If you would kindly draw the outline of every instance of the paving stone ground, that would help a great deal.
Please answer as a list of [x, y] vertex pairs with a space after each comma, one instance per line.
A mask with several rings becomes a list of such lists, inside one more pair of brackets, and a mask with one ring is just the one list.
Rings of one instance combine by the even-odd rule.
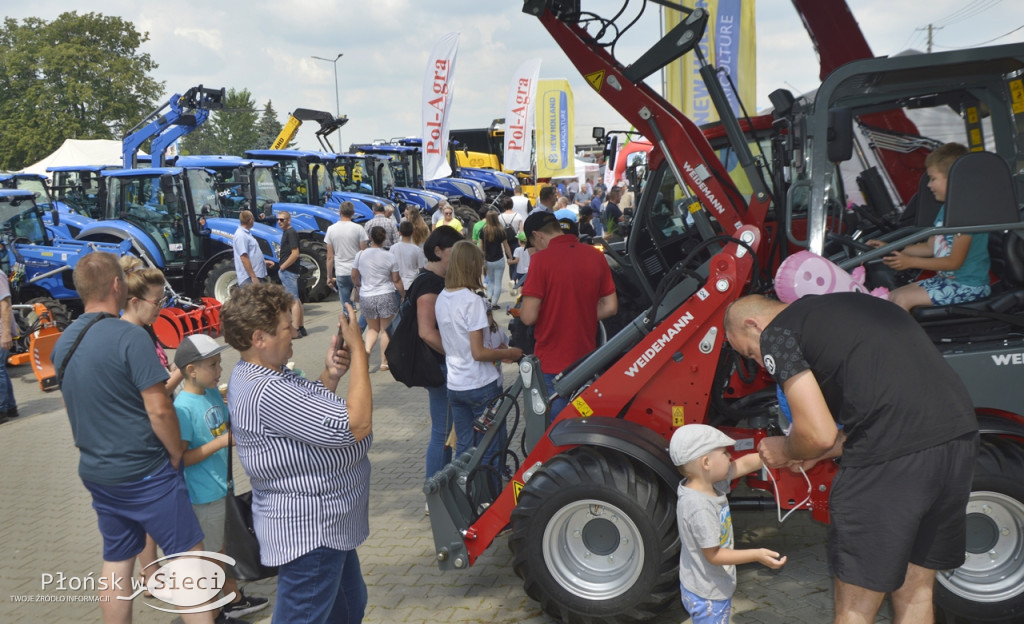
[[[512, 557], [504, 538], [499, 538], [469, 571], [441, 573], [433, 562], [434, 548], [423, 496], [425, 433], [429, 428], [425, 391], [397, 384], [387, 372], [373, 372], [374, 402], [374, 443], [372, 449], [371, 536], [358, 550], [370, 594], [365, 622], [376, 624], [476, 623], [543, 624], [553, 622], [525, 592], [511, 568]], [[63, 597], [87, 599], [92, 592], [42, 590], [42, 575], [100, 576], [101, 543], [89, 497], [77, 476], [78, 451], [74, 447], [60, 393], [41, 393], [30, 369], [23, 367], [11, 370], [22, 416], [0, 427], [0, 622], [100, 622], [99, 606], [96, 602], [51, 602]], [[754, 565], [741, 566], [732, 622], [738, 624], [819, 624], [832, 621], [831, 592], [824, 556], [825, 527], [810, 520], [809, 514], [796, 513], [780, 527], [773, 511], [733, 513], [738, 546], [766, 546], [789, 556], [788, 564], [778, 572]], [[295, 341], [295, 366], [316, 375], [321, 370], [324, 351], [336, 324], [337, 302], [306, 304], [308, 337]], [[135, 622], [180, 622], [175, 616], [155, 611], [137, 598], [134, 607]], [[688, 621], [685, 612], [677, 604], [654, 620], [659, 624]], [[271, 580], [248, 584], [247, 593], [273, 598], [276, 584]], [[230, 349], [224, 353], [225, 380], [238, 356]], [[247, 617], [255, 622], [271, 622], [271, 609]], [[15, 597], [41, 596], [50, 602], [15, 602]], [[887, 606], [877, 622], [890, 622]], [[249, 489], [243, 475], [239, 491]], [[371, 358], [371, 371], [375, 371], [378, 357]], [[237, 463], [234, 474], [245, 475]]]

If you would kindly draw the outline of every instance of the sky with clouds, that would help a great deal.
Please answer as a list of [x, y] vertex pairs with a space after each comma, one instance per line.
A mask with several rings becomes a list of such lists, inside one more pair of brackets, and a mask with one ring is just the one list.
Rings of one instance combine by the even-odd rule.
[[[294, 107], [334, 111], [336, 98], [334, 65], [311, 57], [344, 55], [337, 63], [341, 112], [351, 119], [341, 132], [344, 144], [420, 134], [420, 100], [427, 57], [435, 42], [448, 32], [460, 32], [451, 127], [483, 127], [502, 115], [513, 71], [526, 59], [542, 58], [541, 78], [569, 78], [576, 102], [577, 142], [589, 136], [590, 125], [624, 129], [625, 121], [588, 86], [536, 18], [523, 13], [521, 0], [219, 0], [178, 0], [172, 4], [130, 0], [38, 0], [5, 6], [5, 17], [52, 19], [64, 11], [94, 12], [123, 17], [151, 37], [141, 48], [159, 65], [152, 77], [165, 83], [168, 97], [196, 85], [248, 89], [260, 107], [269, 99], [284, 120]], [[1014, 0], [846, 0], [876, 56], [897, 53], [909, 47], [924, 50], [927, 25], [932, 22], [935, 51], [1024, 40], [1024, 2]], [[781, 86], [797, 92], [812, 90], [818, 82], [817, 56], [790, 0], [757, 0], [757, 109], [768, 105], [767, 94]], [[657, 39], [659, 20], [655, 4], [647, 2], [647, 12], [616, 48], [618, 57], [629, 64]], [[616, 13], [623, 0], [582, 0], [583, 8], [607, 17]], [[302, 128], [298, 140], [301, 147], [316, 147], [311, 129]], [[635, 15], [643, 0], [631, 0], [623, 16]]]

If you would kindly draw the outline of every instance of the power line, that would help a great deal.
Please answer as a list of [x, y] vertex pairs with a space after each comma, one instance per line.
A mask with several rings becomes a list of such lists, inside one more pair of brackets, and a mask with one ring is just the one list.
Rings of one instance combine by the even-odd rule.
[[935, 47], [951, 50], [980, 47], [1006, 37], [1024, 28], [1023, 24], [1006, 33], [997, 37], [976, 44], [961, 46], [944, 46], [935, 44]]
[[932, 22], [933, 26], [938, 27], [949, 25], [968, 19], [997, 5], [1002, 0], [973, 0], [972, 2], [961, 7], [945, 17]]

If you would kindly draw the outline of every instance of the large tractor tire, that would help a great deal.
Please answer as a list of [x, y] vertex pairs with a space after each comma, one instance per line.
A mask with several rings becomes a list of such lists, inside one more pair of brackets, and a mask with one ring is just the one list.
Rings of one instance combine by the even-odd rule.
[[967, 511], [967, 559], [964, 565], [955, 570], [939, 573], [935, 591], [935, 601], [940, 622], [955, 624], [971, 622], [1018, 622], [1024, 620], [1024, 482], [1020, 479], [1024, 472], [1024, 445], [992, 436], [986, 436], [982, 440]]
[[204, 296], [213, 298], [221, 303], [225, 303], [230, 299], [231, 291], [237, 284], [237, 276], [234, 265], [233, 260], [229, 259], [225, 259], [216, 263], [207, 274], [204, 281]]
[[[38, 297], [25, 302], [29, 305], [33, 305], [37, 303], [43, 303], [49, 312], [58, 329], [62, 331], [71, 323], [71, 314], [66, 306], [58, 300], [47, 297]], [[29, 327], [32, 329], [39, 320], [38, 316], [33, 309], [25, 312], [25, 319]]]
[[526, 592], [551, 616], [568, 623], [623, 623], [649, 620], [678, 598], [678, 560], [680, 547], [675, 518], [675, 496], [650, 469], [614, 452], [580, 446], [551, 460], [528, 481], [511, 516], [512, 532], [509, 543], [514, 555], [514, 570], [523, 581]]
[[325, 243], [307, 240], [301, 240], [299, 247], [300, 254], [299, 261], [302, 268], [302, 272], [299, 283], [299, 291], [300, 299], [304, 302], [319, 302], [325, 299], [330, 294], [331, 290], [327, 283], [327, 248]]

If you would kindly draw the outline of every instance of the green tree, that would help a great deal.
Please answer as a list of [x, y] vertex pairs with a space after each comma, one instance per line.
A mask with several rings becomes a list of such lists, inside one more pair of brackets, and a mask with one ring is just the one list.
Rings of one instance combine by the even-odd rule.
[[[276, 111], [273, 107], [272, 102], [268, 100], [262, 112], [258, 123], [259, 135], [256, 149], [269, 149], [283, 128], [283, 124], [278, 120]], [[292, 149], [294, 145], [293, 141], [285, 148]]]
[[93, 139], [121, 139], [124, 133], [155, 108], [155, 103], [164, 85], [147, 75], [157, 67], [150, 55], [137, 52], [140, 46], [149, 39], [148, 33], [139, 33], [132, 23], [121, 18], [94, 13], [67, 12], [50, 22], [37, 18], [26, 18], [20, 24], [13, 18], [5, 19], [0, 30], [0, 169], [19, 169], [40, 159], [59, 147], [66, 138]]
[[259, 115], [251, 94], [247, 89], [238, 90], [232, 89], [227, 90], [223, 109], [214, 111], [207, 122], [182, 139], [180, 148], [183, 154], [219, 154], [240, 155], [249, 149], [254, 149], [258, 143], [260, 135], [258, 120]]

